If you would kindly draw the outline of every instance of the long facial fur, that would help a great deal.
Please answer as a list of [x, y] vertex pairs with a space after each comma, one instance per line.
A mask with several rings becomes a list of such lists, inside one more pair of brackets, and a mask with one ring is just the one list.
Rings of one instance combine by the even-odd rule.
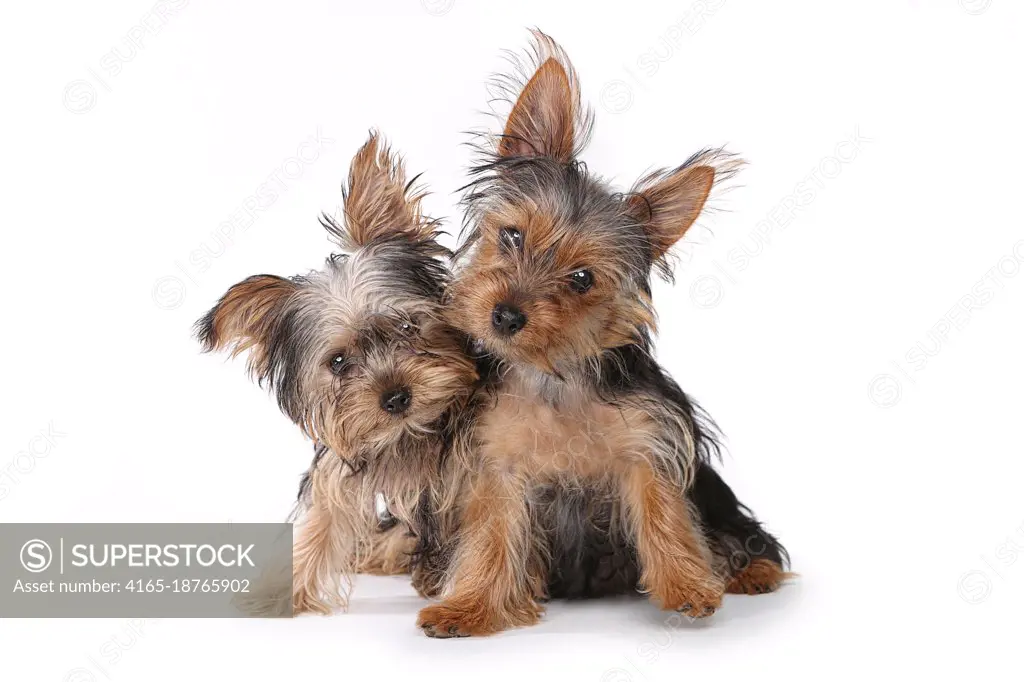
[[[708, 484], [709, 461], [720, 452], [714, 423], [653, 360], [651, 337], [655, 324], [650, 283], [652, 272], [671, 278], [669, 250], [703, 211], [710, 191], [726, 186], [743, 162], [723, 149], [702, 149], [677, 166], [648, 173], [625, 192], [616, 191], [577, 158], [590, 135], [591, 115], [581, 101], [578, 76], [561, 49], [548, 37], [536, 31], [534, 46], [510, 76], [500, 77], [492, 87], [495, 99], [515, 104], [503, 123], [503, 134], [478, 137], [479, 164], [472, 168], [464, 199], [466, 218], [448, 310], [458, 311], [453, 318], [496, 361], [496, 394], [512, 375], [523, 392], [566, 409], [593, 401], [650, 415], [659, 426], [646, 443], [656, 471], [684, 490], [698, 482], [706, 492], [732, 491], [718, 478]], [[615, 487], [575, 477], [571, 465], [561, 472], [559, 486], [533, 500], [534, 527], [547, 528], [547, 539], [535, 538], [531, 552], [543, 555], [554, 548], [569, 565], [552, 569], [579, 580], [587, 552], [578, 542], [595, 528], [616, 526], [594, 518], [607, 515]], [[729, 544], [734, 535], [757, 533], [768, 541], [768, 553], [782, 563], [785, 551], [733, 497], [718, 518], [723, 533], [706, 538], [715, 547]], [[498, 302], [511, 302], [528, 315], [527, 325], [510, 340], [493, 332], [489, 313]], [[566, 292], [565, 276], [583, 265], [593, 273], [596, 285], [582, 299]], [[500, 230], [508, 225], [521, 229], [526, 245], [521, 253], [503, 251]], [[594, 580], [583, 574], [584, 586], [566, 589], [577, 594], [590, 592]], [[550, 503], [574, 489], [585, 497]]]
[[[659, 415], [665, 426], [665, 438], [658, 444], [664, 470], [685, 484], [696, 460], [715, 447], [710, 429], [702, 428], [700, 412], [690, 405], [664, 404], [662, 383], [674, 387], [650, 356], [655, 317], [649, 280], [653, 271], [670, 276], [668, 250], [704, 208], [707, 190], [701, 196], [701, 179], [709, 178], [706, 189], [729, 182], [742, 162], [722, 149], [706, 149], [693, 155], [677, 167], [648, 173], [627, 192], [616, 191], [577, 159], [591, 133], [592, 115], [582, 102], [578, 77], [563, 51], [547, 36], [536, 31], [534, 45], [509, 76], [500, 77], [491, 87], [498, 99], [517, 103], [507, 117], [502, 135], [480, 137], [478, 164], [473, 167], [464, 200], [466, 220], [457, 256], [461, 262], [450, 293], [450, 309], [457, 310], [460, 327], [554, 403], [600, 394], [606, 401], [635, 403]], [[530, 319], [525, 328], [509, 340], [494, 333], [488, 318], [497, 302], [512, 302]], [[594, 275], [595, 286], [582, 297], [567, 291], [565, 277], [582, 265]], [[523, 231], [527, 245], [521, 254], [502, 251], [500, 228], [512, 225]], [[516, 115], [532, 97], [536, 112]], [[549, 125], [536, 120], [545, 113], [556, 122]], [[672, 220], [688, 222], [680, 228], [669, 225]], [[647, 376], [636, 379], [638, 368]]]
[[[248, 351], [250, 374], [273, 393], [282, 411], [312, 439], [323, 445], [301, 487], [296, 519], [299, 525], [294, 577], [297, 609], [324, 611], [345, 603], [350, 584], [347, 578], [381, 547], [374, 499], [382, 492], [406, 531], [412, 528], [424, 490], [438, 508], [453, 505], [444, 498], [455, 490], [441, 483], [443, 457], [455, 418], [471, 394], [477, 375], [476, 364], [466, 355], [466, 338], [445, 321], [441, 301], [450, 276], [443, 261], [448, 252], [436, 242], [438, 224], [420, 212], [422, 193], [406, 180], [401, 163], [375, 134], [353, 159], [341, 219], [324, 216], [321, 222], [344, 253], [329, 257], [321, 270], [290, 278], [260, 275], [236, 284], [195, 326], [206, 350], [226, 349], [235, 354]], [[407, 410], [398, 414], [383, 410], [384, 395], [398, 388], [412, 396]]]

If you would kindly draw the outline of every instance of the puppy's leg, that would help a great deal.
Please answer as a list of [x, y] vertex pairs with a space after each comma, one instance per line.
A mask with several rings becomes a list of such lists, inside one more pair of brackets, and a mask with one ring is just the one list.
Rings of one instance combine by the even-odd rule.
[[407, 527], [403, 524], [398, 524], [390, 529], [379, 531], [369, 539], [369, 546], [360, 558], [355, 568], [357, 573], [365, 573], [373, 575], [400, 575], [409, 573], [412, 556], [415, 551], [416, 539], [409, 534]]
[[307, 511], [293, 549], [293, 613], [297, 614], [306, 611], [328, 614], [336, 607], [346, 607], [351, 581], [345, 570], [346, 560], [352, 552], [351, 543], [344, 542], [343, 515], [336, 519], [331, 506], [319, 501], [314, 501]]
[[312, 474], [312, 482], [304, 513], [298, 526], [298, 536], [293, 549], [293, 598], [294, 612], [310, 611], [327, 614], [337, 607], [347, 608], [353, 575], [369, 545], [368, 541], [375, 529], [375, 519], [361, 478], [355, 475], [340, 457], [330, 457], [319, 462]]
[[[709, 541], [713, 556], [713, 569], [726, 582], [726, 593], [756, 595], [771, 592], [796, 575], [786, 570], [783, 558], [771, 550], [773, 537], [759, 525], [752, 529], [748, 528], [740, 532], [727, 533], [717, 529], [710, 529], [705, 525], [705, 536]], [[764, 541], [764, 536], [770, 540]]]
[[710, 553], [702, 534], [696, 526], [693, 513], [680, 489], [654, 472], [649, 463], [642, 461], [628, 466], [623, 481], [623, 494], [625, 507], [635, 540], [642, 572], [641, 582], [652, 598], [665, 609], [679, 611], [696, 619], [710, 615], [720, 606], [724, 590], [724, 583], [712, 570]]
[[452, 591], [442, 603], [424, 608], [419, 614], [418, 624], [428, 636], [442, 638], [487, 635], [512, 627], [530, 625], [538, 622], [542, 609], [534, 599], [535, 581], [530, 575], [531, 527], [524, 483], [513, 474], [485, 470], [470, 491], [464, 507], [461, 531], [451, 573]]
[[766, 530], [750, 509], [739, 501], [736, 495], [710, 463], [698, 462], [694, 474], [690, 497], [700, 518], [700, 523], [714, 556], [713, 564], [716, 572], [727, 582], [727, 593], [759, 594], [773, 591], [794, 574], [785, 571], [789, 560], [787, 550], [776, 537]]
[[778, 563], [765, 559], [755, 559], [749, 565], [734, 576], [727, 586], [726, 591], [735, 594], [761, 594], [771, 592], [778, 588], [785, 581], [794, 575], [784, 570]]

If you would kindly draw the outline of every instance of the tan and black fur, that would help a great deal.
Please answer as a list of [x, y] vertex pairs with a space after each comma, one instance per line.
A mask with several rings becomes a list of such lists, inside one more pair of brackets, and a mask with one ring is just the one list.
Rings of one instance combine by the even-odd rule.
[[[445, 262], [449, 252], [436, 242], [438, 224], [420, 213], [421, 194], [406, 179], [401, 162], [374, 133], [352, 161], [340, 221], [324, 215], [322, 222], [344, 253], [331, 256], [321, 270], [293, 278], [257, 275], [233, 286], [197, 325], [197, 334], [207, 350], [230, 349], [234, 355], [248, 350], [250, 373], [273, 392], [282, 411], [319, 445], [315, 459], [301, 486], [296, 514], [298, 524], [293, 556], [292, 604], [295, 611], [327, 612], [346, 605], [353, 573], [408, 573], [417, 541], [414, 527], [422, 497], [441, 512], [452, 505], [449, 498], [459, 487], [443, 483], [442, 465], [460, 413], [470, 401], [478, 376], [475, 362], [466, 354], [466, 337], [446, 322], [441, 301], [449, 277]], [[419, 571], [415, 580], [422, 593], [436, 592], [439, 572]], [[383, 494], [394, 521], [383, 528], [374, 503]]]
[[450, 317], [495, 363], [485, 389], [490, 397], [459, 440], [471, 469], [458, 498], [458, 535], [435, 542], [448, 567], [444, 602], [422, 609], [417, 622], [428, 636], [439, 637], [482, 635], [537, 622], [549, 586], [571, 594], [641, 588], [657, 605], [698, 618], [715, 613], [726, 591], [758, 592], [772, 590], [784, 579], [785, 550], [738, 501], [709, 463], [718, 450], [712, 423], [653, 359], [650, 335], [655, 319], [649, 281], [653, 269], [670, 274], [665, 255], [699, 217], [712, 188], [734, 174], [740, 162], [721, 150], [700, 151], [678, 167], [648, 174], [627, 193], [616, 194], [577, 159], [590, 131], [591, 116], [581, 102], [578, 79], [561, 48], [538, 31], [533, 52], [519, 75], [501, 79], [498, 88], [514, 103], [500, 135], [494, 136], [467, 189], [467, 226], [449, 302]]

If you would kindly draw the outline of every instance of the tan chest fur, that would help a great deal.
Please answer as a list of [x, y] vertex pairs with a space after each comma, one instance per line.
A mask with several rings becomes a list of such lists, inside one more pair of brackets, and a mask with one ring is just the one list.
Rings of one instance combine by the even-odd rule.
[[493, 408], [481, 418], [477, 437], [481, 455], [490, 465], [525, 476], [535, 481], [569, 478], [598, 479], [621, 470], [623, 466], [648, 452], [653, 423], [650, 417], [637, 409], [628, 407], [613, 407], [588, 397], [575, 396], [554, 406], [529, 383], [511, 378], [505, 385]]

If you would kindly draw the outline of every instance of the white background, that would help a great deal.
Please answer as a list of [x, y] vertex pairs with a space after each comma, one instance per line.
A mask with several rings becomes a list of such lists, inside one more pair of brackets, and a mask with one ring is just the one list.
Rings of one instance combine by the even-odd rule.
[[[1024, 233], [1019, 207], [1024, 149], [1020, 92], [1024, 17], [1013, 0], [928, 0], [770, 3], [753, 0], [607, 3], [425, 1], [244, 3], [171, 1], [161, 25], [151, 2], [16, 3], [6, 8], [0, 34], [4, 76], [2, 198], [3, 352], [0, 515], [1, 521], [278, 521], [286, 514], [311, 448], [262, 391], [245, 379], [242, 362], [200, 355], [189, 326], [232, 284], [253, 273], [296, 274], [318, 266], [330, 250], [316, 215], [335, 208], [348, 162], [371, 126], [382, 130], [435, 191], [426, 206], [457, 228], [456, 194], [469, 159], [464, 131], [487, 124], [484, 79], [504, 66], [499, 50], [526, 46], [528, 26], [537, 25], [564, 44], [598, 113], [587, 164], [622, 188], [651, 167], [677, 164], [702, 146], [726, 144], [750, 162], [716, 214], [688, 238], [674, 286], [658, 285], [661, 361], [718, 419], [729, 440], [725, 477], [791, 549], [800, 580], [771, 596], [730, 597], [710, 623], [674, 628], [644, 601], [552, 605], [541, 626], [480, 640], [429, 641], [413, 625], [420, 601], [401, 579], [360, 580], [351, 614], [282, 621], [5, 621], [0, 624], [0, 678], [20, 681], [562, 679], [627, 682], [688, 679], [878, 679], [938, 672], [973, 679], [1019, 674], [1024, 558], [1021, 445]], [[279, 200], [227, 241], [217, 232], [274, 173], [285, 179]], [[203, 269], [189, 262], [205, 250]]]

